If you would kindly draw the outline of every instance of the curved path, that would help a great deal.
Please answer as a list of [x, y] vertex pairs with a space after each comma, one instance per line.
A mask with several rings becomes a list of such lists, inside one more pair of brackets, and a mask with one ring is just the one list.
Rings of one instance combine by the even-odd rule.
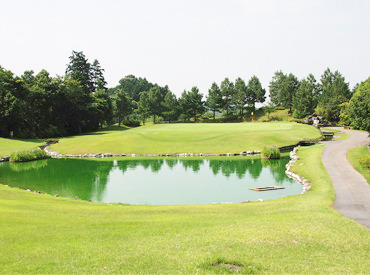
[[334, 203], [334, 208], [344, 215], [354, 220], [370, 229], [370, 188], [365, 178], [353, 168], [346, 158], [347, 151], [352, 148], [369, 144], [368, 143], [368, 133], [359, 131], [348, 130], [340, 128], [341, 131], [350, 134], [350, 138], [340, 141], [332, 141], [322, 142], [327, 145], [322, 154], [322, 161], [328, 172], [332, 181], [336, 196]]

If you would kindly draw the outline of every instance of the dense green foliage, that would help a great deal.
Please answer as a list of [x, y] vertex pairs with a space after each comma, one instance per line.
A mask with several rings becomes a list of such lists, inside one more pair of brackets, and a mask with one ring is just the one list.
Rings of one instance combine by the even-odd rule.
[[97, 129], [103, 124], [111, 121], [111, 103], [104, 87], [105, 83], [99, 63], [95, 60], [92, 66], [82, 53], [73, 52], [65, 76], [52, 78], [47, 71], [43, 70], [36, 75], [31, 71], [27, 71], [20, 77], [16, 77], [10, 72], [0, 67], [0, 135], [4, 137], [44, 137], [69, 135]]
[[340, 114], [341, 108], [341, 104], [348, 101], [351, 97], [351, 92], [348, 83], [345, 82], [345, 78], [337, 71], [333, 73], [328, 68], [321, 77], [321, 93], [319, 98], [319, 102], [316, 110], [319, 114], [324, 116], [324, 118], [330, 121], [338, 122]]
[[293, 117], [300, 118], [305, 117], [313, 113], [316, 107], [318, 102], [319, 92], [319, 88], [313, 75], [311, 73], [307, 78], [302, 80], [296, 92], [293, 97], [293, 101], [292, 103], [294, 110]]
[[266, 146], [262, 149], [261, 153], [261, 157], [265, 159], [279, 159], [280, 157], [280, 151], [278, 147], [276, 146]]
[[370, 132], [370, 77], [364, 82], [359, 85], [349, 103], [348, 108], [348, 116], [352, 126], [357, 129], [365, 130]]
[[273, 104], [283, 106], [292, 110], [293, 100], [294, 97], [300, 84], [296, 76], [290, 73], [288, 76], [281, 71], [277, 71], [274, 75], [269, 87], [270, 89], [270, 97]]
[[37, 160], [49, 158], [49, 157], [46, 153], [46, 152], [40, 149], [34, 149], [32, 150], [18, 151], [11, 154], [10, 157], [9, 161], [12, 162], [23, 162]]
[[347, 126], [350, 122], [347, 112], [346, 107], [353, 93], [349, 90], [349, 84], [345, 82], [345, 78], [337, 71], [333, 73], [328, 67], [322, 75], [318, 84], [312, 74], [300, 81], [292, 74], [285, 74], [281, 71], [276, 71], [269, 86], [271, 102], [276, 106], [282, 106], [291, 110], [295, 118], [303, 118], [315, 112], [329, 122], [340, 122]]
[[[195, 122], [201, 120], [208, 122], [225, 121], [252, 121], [252, 114], [256, 113], [256, 103], [265, 103], [266, 92], [257, 76], [252, 76], [247, 82], [239, 77], [233, 82], [227, 77], [220, 84], [212, 83], [205, 100], [203, 95], [195, 85], [190, 91], [185, 90], [178, 99], [167, 85], [162, 86], [150, 82], [144, 78], [129, 75], [121, 79], [116, 87], [107, 90], [102, 68], [96, 59], [91, 64], [82, 52], [73, 51], [64, 77], [52, 77], [44, 69], [35, 76], [33, 71], [26, 71], [20, 78], [0, 67], [0, 137], [43, 137], [66, 136], [96, 130], [106, 125], [117, 123], [121, 127], [122, 121], [133, 126], [138, 120], [144, 124], [150, 118], [155, 123], [165, 121], [169, 122], [190, 121]], [[369, 87], [364, 84], [358, 88], [360, 96], [356, 96], [349, 105], [352, 94], [343, 76], [337, 71], [333, 73], [327, 68], [318, 84], [312, 74], [300, 81], [292, 73], [286, 74], [281, 71], [276, 71], [269, 85], [271, 99], [270, 107], [277, 106], [288, 108], [295, 118], [301, 119], [315, 112], [329, 122], [339, 122], [344, 125], [350, 124], [359, 129], [369, 129]], [[271, 107], [263, 108], [268, 114], [268, 120]]]
[[246, 268], [238, 273], [250, 272], [272, 274], [320, 274], [359, 274], [368, 272], [368, 261], [370, 236], [368, 230], [340, 214], [331, 207], [335, 196], [329, 177], [320, 161], [322, 148], [311, 148], [301, 148], [298, 152], [300, 158], [293, 170], [312, 182], [312, 188], [307, 194], [283, 198], [278, 200], [239, 204], [188, 206], [129, 206], [102, 204], [38, 194], [0, 185], [0, 243], [2, 244], [0, 252], [1, 272], [5, 274], [26, 273], [83, 273], [98, 274], [103, 273], [126, 274], [196, 274], [225, 273], [229, 271], [218, 264], [237, 264]]

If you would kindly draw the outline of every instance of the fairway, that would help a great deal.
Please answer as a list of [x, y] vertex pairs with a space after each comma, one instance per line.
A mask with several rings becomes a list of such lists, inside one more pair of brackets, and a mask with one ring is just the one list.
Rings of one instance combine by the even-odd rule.
[[322, 146], [313, 148], [302, 148], [297, 152], [301, 158], [293, 169], [312, 182], [312, 189], [306, 194], [270, 201], [241, 204], [192, 206], [131, 206], [100, 204], [33, 193], [0, 185], [0, 265], [2, 273], [133, 273], [149, 274], [198, 273], [226, 273], [229, 269], [214, 265], [220, 262], [237, 264], [245, 267], [240, 273], [293, 273], [297, 274], [330, 273], [364, 273], [369, 268], [368, 261], [370, 236], [368, 230], [349, 219], [342, 216], [331, 207], [334, 197], [334, 193], [328, 175], [320, 161]]
[[62, 138], [58, 144], [52, 146], [52, 149], [60, 153], [66, 154], [104, 153], [149, 154], [153, 153], [160, 154], [183, 153], [238, 153], [245, 150], [261, 150], [264, 146], [269, 145], [287, 146], [295, 144], [302, 140], [311, 139], [319, 139], [321, 136], [321, 132], [312, 126], [294, 123], [284, 122], [278, 122], [274, 123], [201, 123], [163, 124], [151, 125], [128, 129], [118, 127], [88, 134], [70, 137]]

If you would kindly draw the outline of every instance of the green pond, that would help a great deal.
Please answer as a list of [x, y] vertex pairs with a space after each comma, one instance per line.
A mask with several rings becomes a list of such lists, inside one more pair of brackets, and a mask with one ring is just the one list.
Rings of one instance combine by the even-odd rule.
[[[78, 197], [84, 200], [90, 200], [96, 202], [159, 205], [173, 205], [223, 203], [240, 202], [249, 200], [254, 201], [258, 199], [268, 200], [302, 193], [302, 185], [287, 177], [284, 172], [289, 158], [265, 161], [258, 159], [242, 159], [224, 158], [226, 160], [161, 158], [157, 159], [97, 160], [69, 159], [52, 159], [23, 163], [0, 163], [0, 184], [26, 189], [63, 197], [73, 198]], [[249, 190], [249, 188], [255, 187], [272, 186], [270, 185], [286, 187], [284, 189], [260, 192]]]

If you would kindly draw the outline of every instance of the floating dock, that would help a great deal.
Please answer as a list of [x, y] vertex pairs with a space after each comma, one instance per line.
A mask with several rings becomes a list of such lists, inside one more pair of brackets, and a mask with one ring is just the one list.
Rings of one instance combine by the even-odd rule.
[[250, 188], [250, 190], [257, 191], [268, 191], [272, 190], [285, 189], [285, 187], [277, 186], [268, 186], [264, 187], [260, 187]]

